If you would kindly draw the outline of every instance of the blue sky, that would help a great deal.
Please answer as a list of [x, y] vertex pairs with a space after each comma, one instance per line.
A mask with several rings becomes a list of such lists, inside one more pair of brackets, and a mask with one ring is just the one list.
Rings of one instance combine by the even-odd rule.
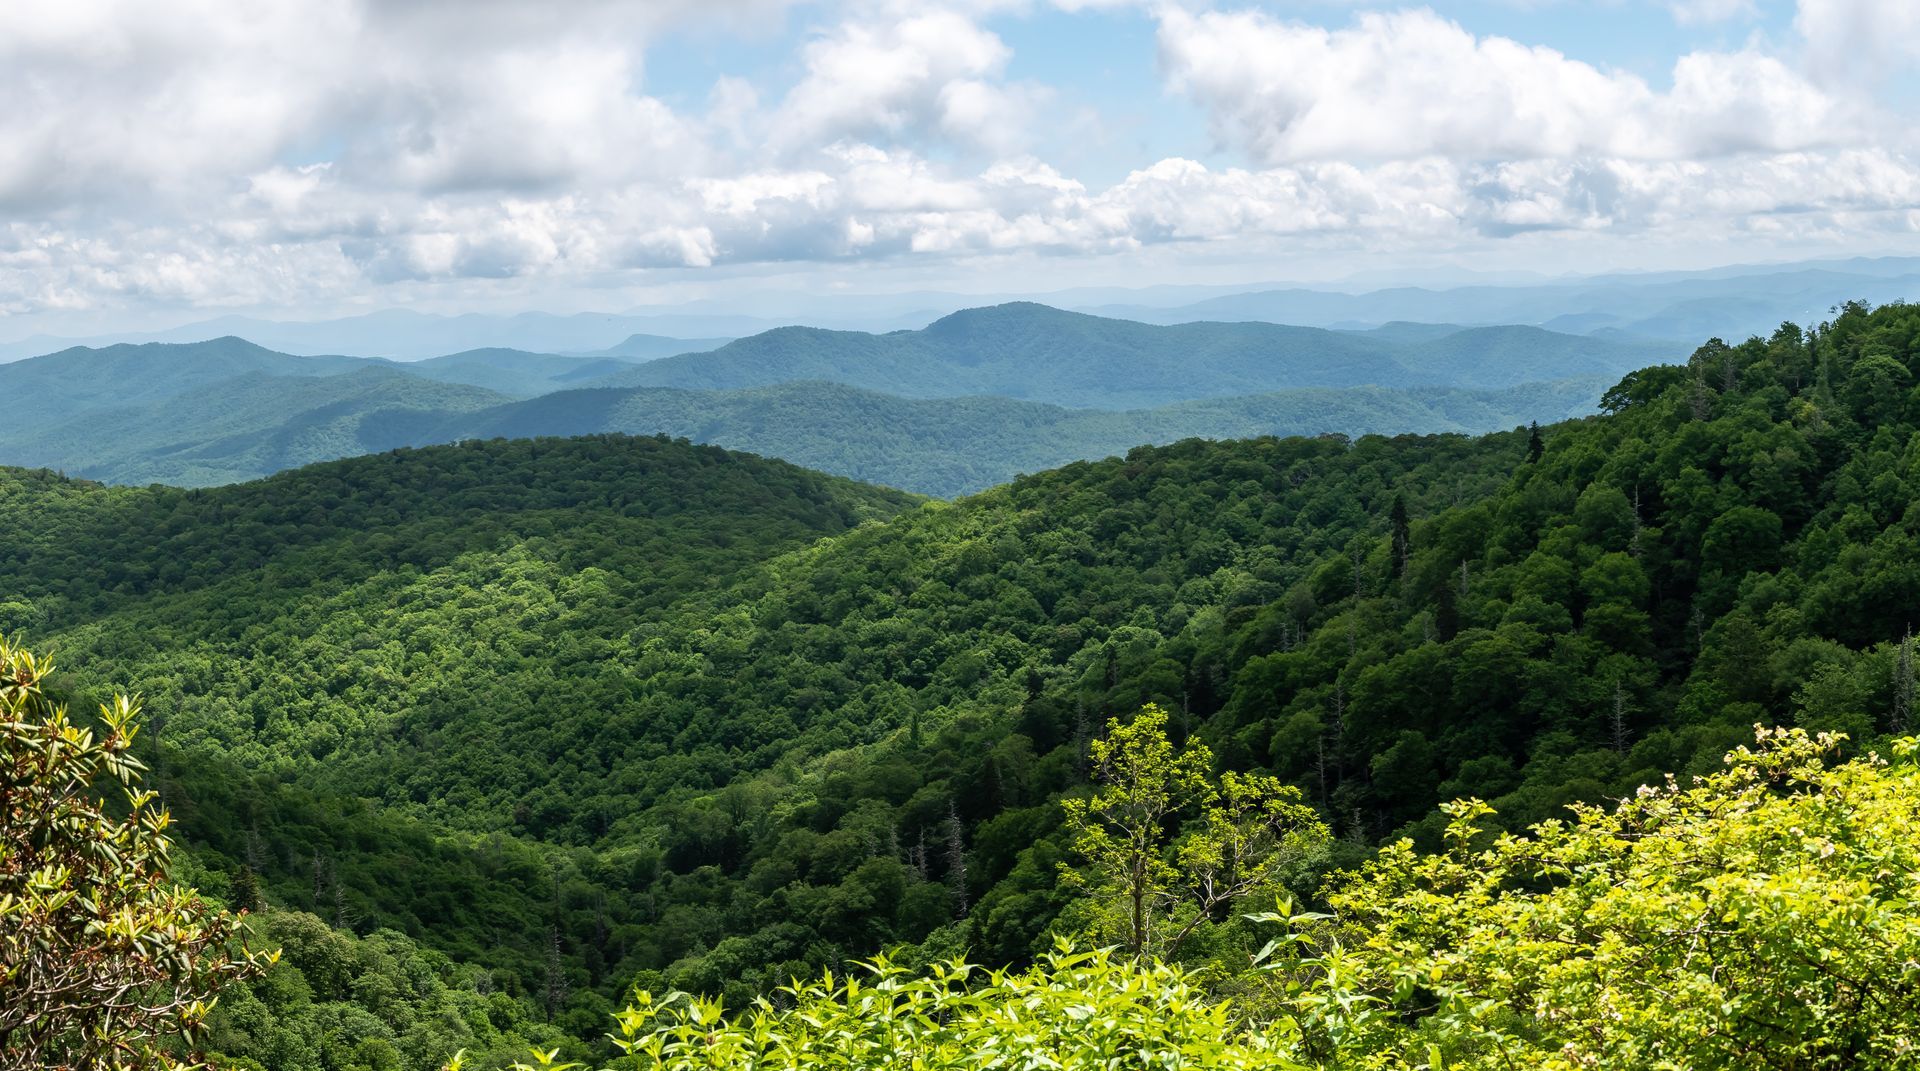
[[178, 0], [0, 7], [0, 336], [238, 311], [292, 318], [402, 306], [438, 311], [619, 308], [776, 289], [997, 291], [1199, 282], [1573, 273], [1920, 251], [1920, 154], [1915, 144], [1920, 5], [1910, 0], [1500, 0], [1434, 4], [1204, 0], [651, 0], [338, 0]]
[[[1083, 177], [1116, 182], [1143, 159], [1182, 156], [1225, 163], [1232, 157], [1207, 136], [1205, 110], [1165, 89], [1159, 76], [1155, 19], [1147, 7], [1128, 5], [1072, 11], [1050, 6], [1027, 6], [982, 17], [979, 24], [999, 36], [1012, 51], [1007, 77], [1056, 86], [1072, 105], [1093, 109], [1110, 118], [1117, 131], [1112, 144], [1068, 147], [1081, 155]], [[1735, 51], [1753, 40], [1792, 41], [1792, 3], [1753, 4], [1721, 19], [1682, 22], [1668, 5], [1642, 0], [1587, 2], [1493, 0], [1477, 2], [1377, 6], [1427, 6], [1480, 36], [1501, 36], [1556, 49], [1586, 62], [1635, 73], [1654, 85], [1669, 85], [1675, 57], [1696, 49]], [[798, 5], [750, 33], [712, 27], [688, 27], [669, 34], [647, 52], [645, 87], [685, 108], [699, 105], [719, 76], [745, 77], [770, 98], [788, 90], [804, 73], [796, 58], [808, 35], [831, 31], [837, 12], [831, 5]], [[1302, 21], [1338, 27], [1362, 6], [1331, 1], [1240, 5]]]

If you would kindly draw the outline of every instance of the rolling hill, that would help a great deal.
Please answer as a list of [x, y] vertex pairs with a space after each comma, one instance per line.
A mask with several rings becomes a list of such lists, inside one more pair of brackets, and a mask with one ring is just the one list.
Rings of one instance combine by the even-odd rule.
[[[1268, 434], [1480, 432], [1585, 413], [1619, 372], [1648, 359], [1648, 349], [1528, 329], [1405, 324], [1359, 334], [1248, 324], [1139, 325], [1024, 304], [957, 313], [922, 331], [882, 335], [789, 328], [739, 340], [716, 351], [639, 363], [635, 357], [567, 356], [491, 347], [406, 363], [344, 356], [294, 357], [237, 339], [70, 350], [0, 366], [0, 390], [35, 402], [0, 432], [0, 461], [120, 483], [202, 486], [246, 480], [316, 461], [460, 439], [609, 432], [666, 433], [784, 458], [831, 472], [943, 497], [976, 491], [1024, 473], [1188, 437], [1225, 438]], [[1072, 406], [1023, 399], [1020, 395], [1072, 398]], [[1106, 409], [1129, 399], [1154, 400], [1135, 408]]]
[[382, 451], [415, 442], [418, 427], [512, 401], [511, 396], [480, 387], [423, 379], [383, 364], [369, 364], [332, 375], [298, 376], [248, 372], [199, 389], [143, 404], [89, 409], [59, 424], [0, 427], [0, 455], [15, 465], [51, 468], [119, 483], [200, 486], [239, 482], [319, 461]]
[[[1085, 792], [1102, 726], [1157, 703], [1177, 738], [1204, 741], [1223, 770], [1264, 772], [1292, 784], [1341, 839], [1284, 880], [1300, 900], [1383, 840], [1441, 841], [1443, 799], [1486, 798], [1509, 827], [1713, 768], [1760, 723], [1847, 734], [1835, 747], [1884, 754], [1915, 726], [1911, 609], [1920, 599], [1920, 482], [1909, 445], [1920, 432], [1920, 309], [1851, 307], [1817, 330], [1700, 348], [1685, 366], [1636, 371], [1607, 392], [1607, 413], [1524, 434], [1188, 441], [1040, 473], [953, 503], [929, 502], [710, 447], [626, 437], [506, 440], [380, 453], [221, 489], [113, 488], [15, 469], [0, 474], [0, 623], [60, 654], [60, 695], [83, 709], [112, 685], [145, 692], [151, 719], [141, 746], [208, 887], [253, 875], [269, 901], [383, 943], [386, 928], [484, 971], [497, 1008], [548, 993], [546, 1020], [588, 1037], [630, 984], [726, 995], [729, 1005], [883, 947], [910, 964], [964, 953], [993, 964], [1028, 962], [1077, 923], [1060, 868], [1077, 860], [1058, 801]], [[318, 1029], [349, 1038], [402, 1031], [377, 1016], [396, 996], [311, 953], [315, 939], [289, 957], [369, 1011]], [[1243, 963], [1265, 937], [1227, 933], [1200, 960]], [[443, 1061], [466, 1037], [408, 1036], [417, 1066]], [[230, 1051], [272, 1066], [256, 1036], [236, 1027]], [[267, 999], [306, 990], [283, 975], [258, 987]]]
[[1302, 387], [1494, 387], [1578, 377], [1614, 378], [1628, 370], [1679, 356], [1672, 346], [1558, 335], [1534, 329], [1448, 332], [1436, 338], [1379, 336], [1259, 323], [1188, 323], [1158, 326], [1068, 312], [1028, 302], [953, 313], [920, 330], [879, 335], [788, 327], [740, 339], [712, 352], [665, 358], [594, 381], [587, 386], [734, 389], [802, 380], [830, 381], [912, 398], [982, 394], [1082, 408], [1125, 409]]
[[0, 365], [0, 398], [31, 400], [30, 404], [10, 405], [7, 431], [17, 433], [31, 428], [56, 425], [85, 412], [163, 401], [211, 388], [215, 384], [244, 374], [317, 378], [374, 364], [366, 359], [334, 356], [298, 357], [276, 352], [236, 337], [224, 337], [191, 344], [120, 344], [97, 349], [79, 347]]
[[[664, 434], [743, 450], [918, 493], [947, 497], [983, 490], [1020, 474], [1191, 437], [1219, 439], [1263, 435], [1482, 432], [1589, 413], [1608, 380], [1583, 378], [1486, 392], [1438, 388], [1305, 388], [1118, 412], [1078, 409], [992, 397], [910, 399], [833, 383], [808, 382], [719, 391], [648, 388], [562, 390], [521, 399], [486, 388], [419, 378], [413, 368], [370, 363], [348, 372], [306, 377], [246, 373], [193, 392], [138, 405], [92, 409], [59, 425], [0, 429], [0, 459], [115, 483], [205, 486], [244, 481], [310, 463], [410, 446], [482, 439], [603, 433]], [[513, 367], [495, 374], [479, 363], [453, 369], [457, 374], [513, 386], [520, 374]]]
[[532, 397], [615, 373], [630, 366], [633, 360], [603, 356], [567, 356], [501, 348], [485, 348], [444, 355], [393, 366], [423, 378], [482, 387], [516, 397]]
[[991, 397], [908, 399], [836, 384], [813, 382], [716, 391], [646, 388], [577, 390], [464, 413], [419, 434], [422, 441], [612, 432], [672, 435], [781, 458], [816, 469], [943, 498], [979, 491], [1023, 473], [1118, 454], [1140, 444], [1162, 444], [1193, 437], [1217, 439], [1280, 435], [1482, 432], [1589, 413], [1608, 381], [1591, 379], [1532, 385], [1501, 391], [1468, 391], [1443, 388], [1306, 388], [1119, 412], [1077, 409]]
[[705, 338], [676, 338], [650, 334], [637, 333], [612, 346], [581, 355], [617, 357], [638, 360], [653, 360], [685, 353], [704, 352], [719, 348], [733, 340], [725, 337]]

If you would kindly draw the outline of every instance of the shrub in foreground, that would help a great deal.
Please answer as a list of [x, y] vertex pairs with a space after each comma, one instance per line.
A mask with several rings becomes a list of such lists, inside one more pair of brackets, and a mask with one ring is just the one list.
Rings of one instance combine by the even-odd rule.
[[1920, 1066], [1920, 778], [1913, 741], [1898, 742], [1892, 762], [1871, 755], [1840, 764], [1838, 736], [1761, 728], [1758, 746], [1730, 752], [1723, 769], [1690, 785], [1647, 787], [1615, 808], [1576, 806], [1570, 819], [1539, 824], [1523, 835], [1490, 836], [1477, 825], [1492, 809], [1471, 799], [1450, 806], [1449, 850], [1423, 855], [1405, 841], [1389, 847], [1333, 894], [1335, 946], [1274, 967], [1286, 984], [1286, 1007], [1306, 1029], [1309, 1055], [1334, 1066], [1405, 1067], [1725, 1069], [1910, 1068]]
[[[717, 1001], [677, 994], [658, 1000], [643, 992], [617, 1019], [614, 1042], [627, 1056], [621, 1065], [669, 1071], [850, 1071], [857, 1069], [1041, 1069], [1143, 1068], [1200, 1071], [1294, 1071], [1302, 1066], [1287, 1058], [1283, 1033], [1249, 1029], [1225, 1002], [1208, 1000], [1183, 970], [1159, 963], [1143, 963], [1105, 951], [1076, 953], [1062, 946], [1027, 971], [988, 971], [961, 963], [938, 965], [918, 976], [878, 959], [855, 974], [791, 986], [729, 1018]], [[515, 1071], [571, 1068], [548, 1055]]]
[[[249, 951], [237, 942], [237, 921], [169, 880], [168, 814], [154, 805], [154, 794], [136, 787], [142, 766], [132, 755], [139, 704], [123, 695], [100, 709], [101, 734], [81, 725], [41, 691], [52, 664], [0, 638], [0, 1070], [179, 1067], [172, 1045], [194, 1038], [222, 985], [263, 971], [273, 956]], [[121, 791], [110, 808], [95, 782], [103, 780]]]

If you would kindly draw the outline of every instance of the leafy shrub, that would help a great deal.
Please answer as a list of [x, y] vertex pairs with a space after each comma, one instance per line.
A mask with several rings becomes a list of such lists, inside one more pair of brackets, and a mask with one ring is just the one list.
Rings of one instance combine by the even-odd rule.
[[[237, 944], [237, 920], [169, 881], [168, 813], [154, 806], [154, 793], [135, 788], [142, 766], [131, 754], [139, 703], [121, 695], [99, 710], [106, 735], [98, 736], [44, 696], [40, 685], [53, 666], [0, 638], [0, 1069], [176, 1067], [162, 1040], [197, 1032], [223, 984], [258, 974], [275, 958]], [[124, 799], [110, 810], [94, 786], [102, 776], [124, 789]]]
[[[659, 1000], [644, 992], [617, 1017], [616, 1043], [633, 1066], [661, 1071], [812, 1071], [899, 1068], [917, 1069], [1153, 1068], [1168, 1071], [1277, 1071], [1301, 1067], [1286, 1056], [1282, 1031], [1247, 1029], [1227, 1003], [1208, 1001], [1184, 971], [1160, 963], [1143, 963], [1105, 951], [1079, 953], [1061, 946], [1025, 972], [987, 971], [959, 962], [942, 964], [917, 977], [881, 958], [864, 966], [859, 974], [794, 984], [730, 1020], [717, 1000], [673, 994]], [[550, 1055], [515, 1071], [577, 1067], [553, 1062]]]
[[1913, 741], [1902, 742], [1894, 763], [1872, 756], [1832, 765], [1841, 737], [1761, 728], [1758, 747], [1731, 751], [1723, 769], [1688, 786], [1646, 787], [1614, 809], [1579, 804], [1571, 820], [1539, 823], [1526, 834], [1489, 837], [1477, 825], [1492, 809], [1474, 799], [1449, 805], [1448, 851], [1422, 855], [1406, 840], [1389, 847], [1332, 897], [1338, 943], [1315, 956], [1274, 961], [1291, 1013], [1307, 1026], [1308, 1052], [1343, 1066], [1406, 1067], [1788, 1069], [1920, 1067], [1914, 1001], [1920, 986], [1920, 779]]

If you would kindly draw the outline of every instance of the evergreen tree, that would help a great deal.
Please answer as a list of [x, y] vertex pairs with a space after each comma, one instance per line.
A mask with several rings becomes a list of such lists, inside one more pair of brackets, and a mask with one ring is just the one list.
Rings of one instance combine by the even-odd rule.
[[257, 875], [250, 865], [242, 865], [232, 879], [230, 900], [232, 908], [237, 911], [258, 912], [263, 906]]

